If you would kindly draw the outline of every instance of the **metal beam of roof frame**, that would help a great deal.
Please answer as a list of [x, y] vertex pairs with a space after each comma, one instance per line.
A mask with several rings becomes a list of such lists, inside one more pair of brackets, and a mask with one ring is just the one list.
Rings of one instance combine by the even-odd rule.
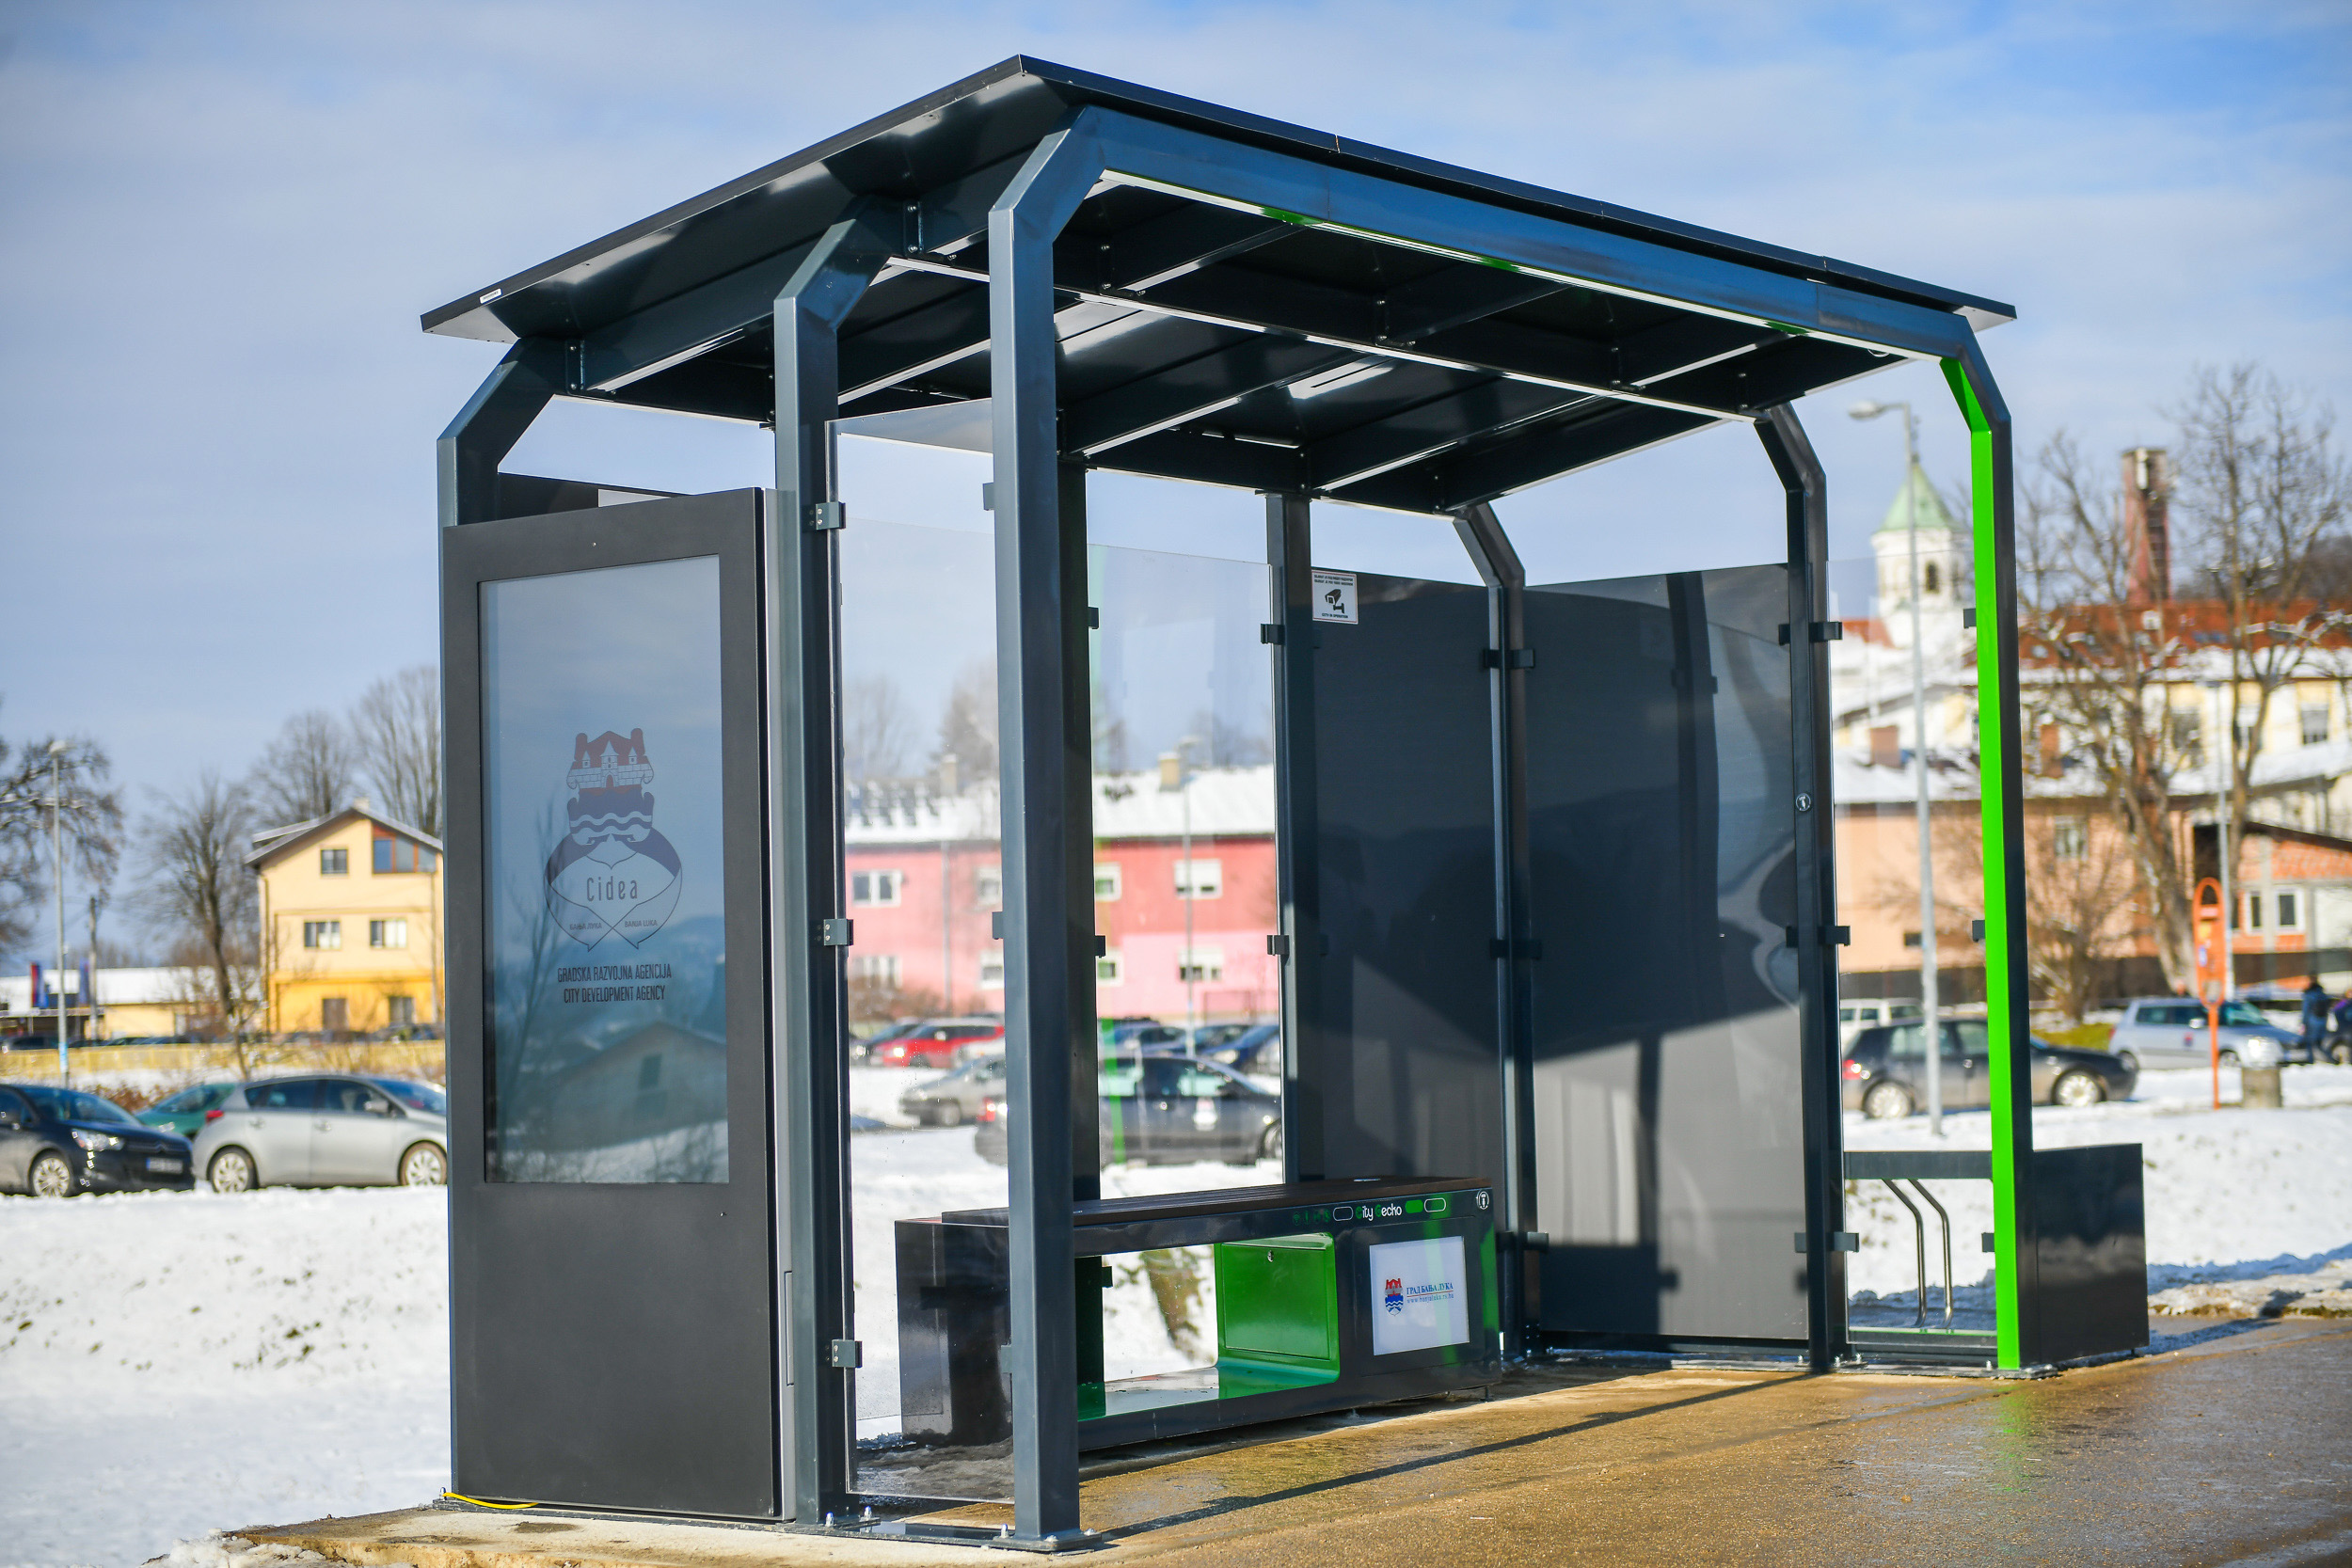
[[1449, 328], [1479, 320], [1565, 290], [1566, 285], [1528, 275], [1465, 263], [1391, 288], [1381, 302], [1381, 336], [1391, 342], [1411, 343]]
[[1337, 491], [1358, 482], [1489, 435], [1597, 401], [1597, 396], [1497, 378], [1416, 405], [1308, 445], [1306, 451], [1313, 486], [1319, 491]]
[[1245, 341], [1186, 361], [1063, 408], [1063, 448], [1093, 457], [1109, 449], [1228, 406], [1253, 392], [1282, 386], [1358, 359], [1353, 350], [1264, 334], [1254, 334]]
[[[1241, 330], [1280, 332], [1351, 350], [1359, 356], [1490, 375], [1613, 400], [1680, 409], [1710, 420], [1750, 417], [1737, 409], [1700, 406], [1599, 379], [1582, 379], [1547, 372], [1549, 368], [1506, 366], [1388, 343], [1367, 334], [1372, 303], [1362, 296], [1347, 296], [1362, 309], [1344, 312], [1338, 290], [1255, 274], [1246, 286], [1220, 275], [1214, 293], [1189, 287], [1210, 276], [1197, 273], [1150, 293], [1130, 291], [1075, 289], [1057, 284], [1057, 293]], [[942, 257], [903, 258], [896, 264], [985, 282], [986, 272]], [[1208, 309], [1190, 300], [1232, 294], [1257, 284], [1264, 285], [1247, 311]], [[1295, 314], [1316, 317], [1329, 325], [1310, 325], [1296, 320], [1267, 320], [1276, 310], [1255, 309], [1285, 298], [1310, 306]], [[1355, 314], [1354, 332], [1339, 330], [1343, 314]], [[1531, 336], [1520, 328], [1498, 329], [1512, 339]], [[1553, 341], [1574, 341], [1550, 333]]]

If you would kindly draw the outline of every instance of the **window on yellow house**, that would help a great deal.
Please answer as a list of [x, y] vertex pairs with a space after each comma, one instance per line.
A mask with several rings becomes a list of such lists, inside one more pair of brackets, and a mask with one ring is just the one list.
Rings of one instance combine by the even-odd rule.
[[302, 946], [310, 949], [340, 949], [342, 944], [340, 920], [304, 921], [302, 930]]
[[324, 876], [342, 876], [348, 873], [348, 849], [344, 847], [328, 847], [320, 850], [320, 874]]
[[379, 874], [434, 871], [437, 858], [435, 851], [405, 838], [389, 833], [378, 829], [373, 839], [373, 871]]
[[372, 919], [369, 924], [369, 944], [371, 948], [385, 949], [405, 948], [407, 944], [407, 924], [404, 918]]

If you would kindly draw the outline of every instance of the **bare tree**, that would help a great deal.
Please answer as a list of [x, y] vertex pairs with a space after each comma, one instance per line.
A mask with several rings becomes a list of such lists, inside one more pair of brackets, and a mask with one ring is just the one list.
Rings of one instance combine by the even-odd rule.
[[2169, 691], [2190, 650], [2175, 620], [2157, 609], [2131, 606], [2133, 543], [2122, 524], [2119, 499], [2096, 479], [2074, 441], [2061, 430], [2044, 443], [2033, 477], [2021, 486], [2025, 507], [2019, 533], [2019, 604], [2021, 641], [2038, 676], [2027, 696], [2058, 724], [2113, 812], [2138, 882], [2138, 897], [2169, 982], [2185, 989], [2193, 975], [2187, 872], [2172, 810], [2173, 778], [2198, 760], [2198, 738], [2172, 723]]
[[857, 677], [844, 682], [842, 721], [845, 778], [850, 783], [907, 777], [918, 742], [915, 721], [897, 683], [884, 674]]
[[993, 660], [976, 660], [966, 665], [955, 683], [941, 718], [936, 753], [941, 764], [952, 763], [955, 776], [964, 784], [993, 776], [998, 769], [998, 720], [996, 673]]
[[443, 800], [440, 690], [438, 672], [432, 665], [418, 665], [374, 682], [357, 703], [350, 721], [357, 750], [379, 810], [437, 840], [442, 834]]
[[2352, 467], [2332, 446], [2332, 412], [2252, 363], [2199, 370], [2185, 400], [2172, 412], [2180, 430], [2177, 511], [2186, 523], [2211, 594], [2225, 608], [2231, 665], [2229, 735], [2233, 779], [2232, 820], [2245, 821], [2252, 766], [2261, 753], [2267, 717], [2276, 694], [2305, 672], [2325, 633], [2342, 630], [2352, 619], [2312, 601], [2344, 544], [2345, 524], [2352, 519]]
[[[2110, 821], [2083, 808], [2098, 803], [2069, 801], [2051, 811], [2030, 807], [2020, 828], [2026, 855], [2027, 914], [2025, 952], [2034, 989], [2075, 1023], [2107, 993], [2115, 960], [2128, 955], [2147, 928], [2136, 864], [2123, 833]], [[1968, 944], [1968, 923], [1980, 912], [1967, 890], [1981, 885], [1982, 849], [1981, 816], [1971, 811], [1937, 815], [1934, 823], [1939, 941], [1956, 948]], [[1882, 890], [1882, 901], [1916, 910], [1916, 880], [1903, 879]]]
[[290, 825], [328, 816], [351, 800], [359, 759], [348, 727], [326, 710], [310, 709], [290, 717], [249, 774], [247, 785], [261, 827]]
[[52, 817], [53, 783], [62, 804], [61, 830], [65, 852], [86, 889], [103, 907], [119, 864], [123, 818], [118, 795], [108, 786], [112, 767], [104, 749], [93, 741], [44, 739], [15, 748], [0, 738], [0, 951], [21, 950], [37, 936], [40, 910], [54, 896]]
[[156, 808], [140, 825], [140, 847], [144, 871], [139, 898], [149, 917], [164, 935], [175, 963], [190, 971], [193, 994], [186, 1000], [216, 1018], [219, 1029], [233, 1040], [251, 1017], [257, 987], [256, 880], [242, 858], [250, 839], [251, 809], [241, 786], [208, 769], [185, 792], [158, 796]]

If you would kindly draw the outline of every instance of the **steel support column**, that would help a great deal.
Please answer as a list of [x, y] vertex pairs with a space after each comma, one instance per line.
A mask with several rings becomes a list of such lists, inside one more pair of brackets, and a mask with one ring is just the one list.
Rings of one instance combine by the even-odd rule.
[[[1087, 468], [1080, 463], [1065, 462], [1059, 466], [1058, 525], [1061, 580], [1068, 588], [1062, 597], [1065, 883], [1069, 912], [1069, 1106], [1073, 1198], [1086, 1201], [1102, 1196], [1096, 989], [1098, 942], [1095, 917], [1092, 752], [1092, 639], [1087, 527]], [[1074, 1261], [1075, 1382], [1100, 1382], [1104, 1376], [1102, 1263], [1091, 1258]]]
[[439, 526], [448, 527], [491, 520], [498, 515], [499, 465], [553, 397], [561, 382], [564, 346], [559, 340], [532, 338], [516, 341], [436, 442]]
[[1274, 631], [1274, 705], [1278, 823], [1278, 923], [1285, 953], [1279, 969], [1283, 1092], [1284, 1180], [1320, 1180], [1327, 1174], [1322, 1135], [1325, 1118], [1318, 1078], [1302, 1069], [1319, 1059], [1323, 933], [1320, 922], [1313, 659], [1317, 632], [1312, 616], [1311, 502], [1302, 495], [1268, 493], [1266, 499], [1271, 626]]
[[1495, 879], [1493, 936], [1496, 945], [1497, 1064], [1503, 1140], [1502, 1168], [1487, 1174], [1500, 1187], [1499, 1229], [1509, 1234], [1497, 1252], [1504, 1356], [1518, 1359], [1540, 1306], [1531, 1292], [1541, 1273], [1527, 1268], [1521, 1240], [1533, 1227], [1534, 1160], [1532, 1094], [1532, 862], [1527, 822], [1526, 686], [1529, 657], [1524, 623], [1525, 570], [1492, 507], [1482, 503], [1455, 515], [1456, 531], [1488, 590]]
[[1070, 618], [1083, 619], [1084, 578], [1068, 579], [1057, 437], [1053, 242], [1100, 171], [1089, 141], [1065, 130], [1045, 137], [992, 209], [988, 227], [1005, 953], [1008, 1106], [1015, 1132], [1009, 1142], [1009, 1346], [1015, 1486], [1015, 1538], [1047, 1548], [1083, 1540], [1079, 1517], [1071, 1119], [1075, 951], [1091, 949], [1092, 900], [1073, 905], [1070, 865], [1070, 787], [1073, 755], [1088, 756], [1089, 737], [1069, 735]]
[[2011, 426], [2008, 410], [1979, 346], [1970, 339], [1960, 356], [1943, 360], [1945, 374], [1971, 431], [1971, 492], [1975, 579], [1980, 799], [1994, 1226], [1998, 1362], [2003, 1368], [2019, 1368], [2043, 1360], [2039, 1286], [2039, 1241], [2034, 1191], [2026, 895], [2020, 744], [2020, 698]]
[[1834, 1243], [1844, 1224], [1836, 947], [1826, 939], [1836, 916], [1828, 646], [1825, 634], [1827, 542], [1825, 474], [1792, 407], [1775, 404], [1755, 427], [1787, 495], [1788, 640], [1789, 648], [1792, 786], [1796, 799], [1796, 949], [1799, 960], [1808, 1360], [1815, 1370], [1825, 1370], [1847, 1353], [1846, 1256]]
[[776, 491], [763, 522], [765, 614], [772, 1173], [778, 1230], [779, 1451], [792, 1518], [811, 1524], [842, 1505], [852, 1483], [853, 1382], [832, 1350], [850, 1336], [850, 1232], [846, 1214], [846, 977], [841, 930], [827, 928], [845, 900], [840, 813], [836, 518], [819, 510], [834, 497], [829, 424], [838, 414], [837, 328], [888, 257], [898, 234], [897, 211], [861, 201], [822, 236], [774, 299]]

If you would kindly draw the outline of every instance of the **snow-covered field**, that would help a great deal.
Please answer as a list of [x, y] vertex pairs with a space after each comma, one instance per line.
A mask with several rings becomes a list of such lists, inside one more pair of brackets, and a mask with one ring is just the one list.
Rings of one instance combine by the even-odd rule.
[[[446, 1204], [438, 1191], [271, 1192], [230, 1198], [205, 1194], [84, 1198], [62, 1204], [0, 1196], [0, 1382], [10, 1414], [0, 1433], [0, 1565], [136, 1564], [210, 1528], [417, 1504], [447, 1483]], [[2210, 1083], [2201, 1073], [2150, 1073], [2132, 1103], [2035, 1114], [2042, 1145], [2138, 1141], [2146, 1150], [2152, 1291], [2276, 1274], [2339, 1275], [2352, 1253], [2352, 1069], [2296, 1068], [2286, 1072], [2287, 1111], [2205, 1110]], [[895, 1218], [1003, 1202], [1004, 1172], [974, 1157], [970, 1130], [866, 1132], [852, 1141], [858, 1303], [868, 1370], [860, 1377], [862, 1431], [888, 1430], [897, 1400], [888, 1223]], [[1140, 1268], [1124, 1268], [1109, 1301], [1113, 1376], [1185, 1364]], [[1851, 1217], [1865, 1238], [1851, 1275], [1855, 1290], [1909, 1291], [1912, 1268], [1909, 1217], [1871, 1183], [1857, 1194]], [[1273, 1169], [1204, 1165], [1114, 1170], [1105, 1187], [1126, 1194], [1272, 1180]], [[1960, 1277], [1983, 1274], [1974, 1237], [1990, 1224], [1980, 1183], [1937, 1186], [1954, 1215]], [[898, 1124], [897, 1095], [923, 1073], [861, 1069], [852, 1075], [852, 1110]], [[1851, 1148], [1930, 1147], [1923, 1117], [1888, 1125], [1852, 1117], [1845, 1125]], [[1984, 1113], [1947, 1117], [1947, 1147], [1985, 1147]], [[1214, 1323], [1205, 1290], [1195, 1310]]]

